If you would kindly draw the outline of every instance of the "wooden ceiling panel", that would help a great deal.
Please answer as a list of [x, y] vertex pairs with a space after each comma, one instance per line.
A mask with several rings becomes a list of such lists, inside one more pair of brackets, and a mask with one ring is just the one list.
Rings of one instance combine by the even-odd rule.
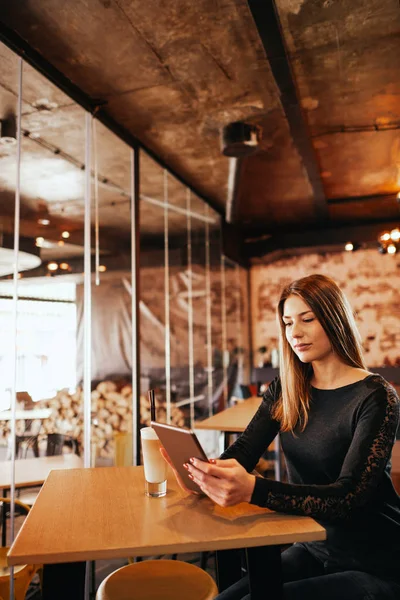
[[[83, 172], [54, 154], [46, 152], [33, 141], [28, 138], [23, 138], [21, 153], [21, 192], [28, 206], [34, 210], [41, 199], [49, 203], [54, 202], [65, 202], [83, 198]], [[14, 152], [0, 158], [0, 188], [14, 193], [16, 177], [16, 170], [15, 147]]]
[[[48, 109], [66, 106], [73, 104], [72, 100], [65, 94], [29, 65], [24, 62], [23, 67], [23, 87], [22, 110], [22, 114], [29, 114], [33, 112], [42, 111], [47, 114]], [[17, 110], [17, 105], [19, 81], [19, 57], [0, 42], [0, 117], [8, 113], [15, 115]], [[5, 95], [7, 95], [7, 103], [4, 102]]]
[[[166, 3], [159, 0], [150, 0], [144, 4], [141, 0], [118, 0], [119, 5], [129, 19], [157, 53], [176, 81], [184, 87], [198, 102], [223, 106], [230, 105], [234, 97], [250, 105], [254, 101], [257, 108], [263, 108], [260, 101], [266, 106], [273, 108], [279, 104], [276, 88], [249, 10], [247, 4], [240, 0], [225, 0], [217, 3], [213, 0], [194, 2], [190, 0], [177, 0], [172, 3]], [[212, 93], [215, 87], [218, 87], [218, 94]]]
[[[277, 4], [303, 108], [307, 118], [320, 165], [320, 170], [327, 198], [350, 197], [391, 193], [400, 190], [400, 72], [398, 66], [400, 51], [400, 14], [397, 3], [387, 0], [332, 2], [302, 0], [290, 3], [278, 0]], [[331, 218], [335, 219], [336, 212], [330, 211]]]
[[51, 63], [64, 73], [72, 75], [75, 83], [94, 97], [123, 93], [129, 90], [156, 85], [170, 80], [170, 76], [152, 49], [135, 29], [134, 23], [130, 23], [115, 1], [77, 0], [60, 4], [59, 0], [49, 0], [45, 3], [24, 2], [23, 5], [2, 0], [0, 5], [3, 9], [3, 21], [15, 29], [36, 48], [44, 49]]
[[275, 111], [274, 119], [263, 123], [263, 138], [260, 150], [253, 156], [244, 160], [238, 190], [238, 218], [249, 228], [258, 229], [262, 228], [267, 232], [283, 222], [290, 224], [298, 222], [311, 223], [315, 222], [315, 216], [311, 186], [305, 176], [304, 169], [299, 154], [293, 145], [287, 124], [281, 112]]
[[[326, 217], [326, 200], [387, 194], [399, 191], [400, 185], [400, 107], [400, 73], [397, 66], [400, 53], [400, 14], [395, 0], [346, 0], [340, 3], [323, 0], [276, 0], [284, 37], [282, 44], [279, 27], [256, 17], [255, 2], [241, 0], [205, 1], [179, 0], [167, 3], [163, 0], [82, 0], [12, 3], [0, 0], [1, 19], [84, 92], [102, 112], [136, 137], [223, 212], [228, 196], [229, 159], [221, 154], [220, 135], [224, 126], [239, 119], [262, 127], [263, 139], [255, 154], [242, 160], [235, 194], [238, 221], [248, 235], [308, 226], [312, 228], [322, 221], [329, 228], [340, 222], [358, 221], [394, 217], [393, 206], [388, 202], [357, 201], [344, 204], [331, 203]], [[84, 111], [29, 66], [24, 67], [23, 128], [36, 138], [23, 140], [23, 210], [33, 211], [45, 200], [52, 214], [83, 222], [85, 140]], [[130, 150], [102, 125], [96, 126], [101, 227], [129, 236]], [[169, 175], [165, 189], [164, 170], [142, 152], [141, 187], [141, 229], [144, 236], [162, 239], [164, 228], [164, 200], [179, 210], [169, 210], [169, 228], [173, 235], [186, 230], [186, 216], [178, 212], [188, 204], [187, 188]], [[16, 103], [16, 59], [8, 49], [0, 48], [0, 118]], [[15, 156], [0, 149], [0, 201], [12, 193]], [[191, 194], [192, 212], [204, 213], [204, 204]], [[192, 219], [193, 231], [204, 230], [204, 221]], [[290, 66], [284, 52], [287, 46]]]
[[328, 198], [339, 198], [396, 193], [400, 188], [400, 131], [381, 131], [373, 132], [338, 134], [329, 135], [314, 139], [314, 143], [321, 167], [321, 175]]
[[10, 7], [4, 20], [86, 93], [106, 104], [106, 111], [164, 159], [203, 194], [209, 196], [221, 209], [225, 206], [228, 170], [227, 160], [221, 157], [220, 132], [225, 124], [237, 119], [256, 120], [280, 104], [276, 87], [247, 5], [240, 0], [228, 0], [222, 4], [207, 0], [204, 4], [183, 0], [168, 4], [160, 0], [127, 2], [120, 0], [100, 3], [96, 0], [81, 1], [75, 0], [61, 6], [57, 0], [51, 0], [45, 5], [28, 4]]
[[340, 31], [333, 24], [329, 25], [338, 33], [338, 44], [335, 48], [331, 46], [305, 51], [299, 51], [292, 58], [292, 63], [298, 78], [298, 84], [303, 107], [306, 112], [313, 134], [321, 134], [328, 130], [335, 128], [386, 126], [400, 122], [400, 81], [397, 56], [400, 50], [400, 23], [396, 36], [371, 39], [366, 47], [361, 31], [359, 40], [351, 43], [339, 42]]
[[[37, 143], [40, 147], [40, 139], [44, 141], [68, 154], [81, 164], [84, 164], [85, 158], [85, 113], [83, 109], [75, 104], [73, 104], [62, 108], [50, 111], [36, 111], [30, 114], [22, 116], [22, 128], [37, 137]], [[42, 147], [42, 152], [51, 154], [51, 148], [49, 151]]]

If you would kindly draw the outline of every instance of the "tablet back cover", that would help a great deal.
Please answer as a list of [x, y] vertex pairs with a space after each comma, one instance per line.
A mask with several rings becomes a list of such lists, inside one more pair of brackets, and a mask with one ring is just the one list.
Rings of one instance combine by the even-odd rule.
[[168, 454], [176, 470], [179, 474], [185, 485], [189, 489], [193, 491], [199, 492], [200, 488], [188, 476], [188, 472], [183, 466], [184, 463], [188, 463], [191, 456], [200, 460], [209, 461], [196, 436], [192, 431], [168, 425], [151, 422], [151, 425], [156, 432], [161, 442]]

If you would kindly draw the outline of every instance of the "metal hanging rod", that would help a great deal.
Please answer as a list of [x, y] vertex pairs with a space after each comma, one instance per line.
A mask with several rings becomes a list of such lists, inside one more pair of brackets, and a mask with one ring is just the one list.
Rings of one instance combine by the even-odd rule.
[[378, 124], [374, 124], [360, 125], [350, 126], [340, 125], [335, 127], [329, 128], [320, 132], [311, 134], [311, 138], [315, 139], [315, 138], [343, 133], [344, 134], [356, 133], [371, 132], [382, 132], [389, 131], [400, 130], [400, 122], [394, 122], [380, 125]]

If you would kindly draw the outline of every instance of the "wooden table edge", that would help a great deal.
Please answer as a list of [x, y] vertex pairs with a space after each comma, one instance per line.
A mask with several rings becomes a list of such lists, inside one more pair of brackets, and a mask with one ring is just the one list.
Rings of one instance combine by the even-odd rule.
[[125, 558], [137, 556], [150, 556], [160, 554], [186, 553], [207, 551], [224, 550], [249, 547], [253, 547], [282, 545], [300, 542], [322, 541], [326, 539], [326, 532], [324, 528], [320, 526], [320, 531], [307, 534], [303, 533], [297, 534], [287, 534], [281, 536], [278, 544], [269, 540], [265, 540], [265, 536], [256, 537], [251, 540], [251, 544], [244, 542], [241, 538], [200, 543], [199, 541], [181, 543], [175, 545], [168, 544], [157, 546], [152, 546], [148, 548], [142, 547], [139, 548], [135, 547], [120, 549], [119, 548], [97, 551], [84, 550], [66, 554], [60, 553], [55, 557], [49, 554], [25, 555], [24, 554], [16, 555], [12, 554], [12, 545], [7, 555], [7, 565], [14, 566], [25, 564], [50, 564], [76, 562], [83, 562], [89, 560], [97, 560], [121, 558]]
[[[41, 478], [41, 479], [25, 481], [23, 482], [15, 482], [15, 488], [33, 487], [37, 487], [42, 486], [44, 482], [46, 479]], [[9, 485], [0, 485], [0, 489], [5, 490], [10, 490], [11, 488], [11, 484]], [[58, 469], [61, 470], [63, 469]]]
[[195, 422], [193, 426], [193, 430], [199, 429], [217, 431], [235, 433], [241, 433], [244, 431], [243, 427], [235, 426], [228, 427], [211, 425], [202, 425], [202, 424], [201, 420], [200, 422]]
[[[45, 478], [39, 478], [35, 479], [27, 480], [26, 479], [22, 482], [15, 481], [15, 488], [37, 487], [42, 486], [52, 471], [61, 471], [68, 470], [70, 471], [83, 468], [83, 459], [79, 456], [81, 465], [77, 464], [71, 467], [69, 466], [61, 466], [58, 462], [56, 467], [51, 467]], [[11, 490], [11, 482], [10, 484], [4, 485], [0, 484], [0, 490]], [[64, 463], [68, 465], [68, 462]], [[45, 458], [44, 456], [40, 458]]]

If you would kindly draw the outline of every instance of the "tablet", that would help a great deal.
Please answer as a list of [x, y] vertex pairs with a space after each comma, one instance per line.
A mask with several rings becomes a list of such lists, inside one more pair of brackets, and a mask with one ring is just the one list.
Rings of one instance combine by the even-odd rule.
[[197, 492], [201, 491], [197, 484], [188, 477], [188, 472], [183, 466], [184, 463], [189, 463], [189, 459], [192, 457], [208, 462], [208, 459], [197, 438], [194, 432], [191, 430], [154, 422], [152, 420], [151, 426], [156, 432], [158, 437], [168, 454], [176, 470], [179, 474], [185, 485], [189, 489]]

